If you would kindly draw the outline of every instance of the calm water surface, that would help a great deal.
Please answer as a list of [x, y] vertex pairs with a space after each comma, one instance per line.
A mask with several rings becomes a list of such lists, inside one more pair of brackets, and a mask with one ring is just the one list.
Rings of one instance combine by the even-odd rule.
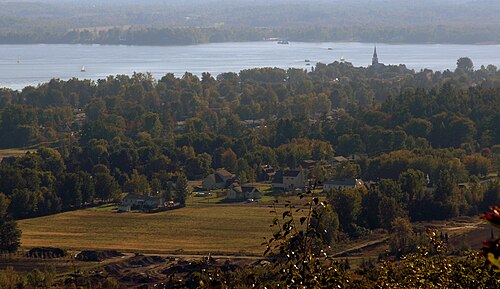
[[[53, 78], [68, 79], [73, 77], [97, 80], [109, 75], [122, 74], [130, 75], [134, 72], [151, 72], [156, 79], [170, 72], [180, 76], [187, 71], [200, 76], [202, 72], [209, 72], [214, 76], [224, 72], [238, 72], [243, 69], [258, 67], [309, 68], [304, 60], [309, 59], [313, 66], [315, 62], [330, 63], [343, 57], [357, 67], [370, 65], [374, 45], [363, 43], [304, 43], [292, 42], [288, 45], [280, 45], [275, 42], [246, 42], [244, 43], [226, 43], [183, 46], [154, 47], [150, 46], [63, 45], [0, 45], [0, 87], [7, 87], [17, 89], [47, 81]], [[380, 62], [388, 64], [406, 64], [408, 68], [419, 70], [425, 68], [436, 70], [455, 69], [457, 58], [467, 56], [472, 59], [476, 67], [489, 64], [500, 66], [500, 45], [441, 45], [437, 44], [405, 45], [377, 44], [377, 49]], [[81, 72], [81, 67], [85, 66], [85, 72]]]

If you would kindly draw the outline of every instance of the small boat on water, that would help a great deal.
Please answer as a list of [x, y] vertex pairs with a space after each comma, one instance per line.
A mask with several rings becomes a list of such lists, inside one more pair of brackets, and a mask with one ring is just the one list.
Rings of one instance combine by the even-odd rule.
[[309, 59], [305, 59], [306, 64], [307, 63], [311, 61]]
[[82, 64], [81, 71], [81, 72], [85, 72], [86, 70], [85, 66], [83, 65]]
[[285, 40], [280, 40], [282, 41], [278, 41], [277, 44], [289, 44], [289, 42]]
[[344, 56], [341, 56], [340, 61], [342, 62], [346, 61], [345, 60]]
[[326, 48], [329, 50], [333, 50], [333, 48], [329, 47], [330, 48]]

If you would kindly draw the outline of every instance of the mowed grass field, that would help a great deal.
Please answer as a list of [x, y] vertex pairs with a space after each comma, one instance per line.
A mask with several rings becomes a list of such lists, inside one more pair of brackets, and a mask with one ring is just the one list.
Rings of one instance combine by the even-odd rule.
[[262, 254], [264, 249], [262, 245], [263, 237], [271, 237], [271, 230], [270, 225], [274, 216], [269, 213], [270, 209], [266, 206], [238, 204], [236, 205], [195, 205], [184, 208], [158, 213], [148, 214], [136, 212], [118, 213], [114, 210], [114, 206], [108, 206], [69, 212], [43, 217], [18, 221], [19, 226], [22, 231], [22, 246], [28, 248], [39, 246], [51, 246], [74, 250], [89, 249], [112, 249], [135, 252], [196, 254], [216, 253], [229, 254]]
[[28, 149], [30, 150], [24, 149], [0, 149], [0, 157], [20, 156], [24, 155], [28, 152], [36, 152], [36, 150], [34, 149]]

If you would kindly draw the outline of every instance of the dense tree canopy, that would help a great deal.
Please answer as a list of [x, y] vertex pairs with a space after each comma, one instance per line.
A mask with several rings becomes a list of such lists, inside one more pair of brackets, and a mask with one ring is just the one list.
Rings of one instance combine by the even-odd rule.
[[[369, 230], [382, 228], [391, 234], [391, 251], [398, 256], [415, 250], [417, 243], [408, 222], [435, 220], [466, 215], [475, 215], [500, 201], [500, 182], [494, 179], [500, 168], [500, 73], [495, 69], [459, 69], [455, 72], [411, 71], [402, 66], [354, 67], [348, 63], [335, 62], [327, 65], [319, 63], [312, 72], [295, 69], [262, 68], [212, 76], [204, 73], [201, 78], [189, 73], [179, 78], [169, 74], [156, 81], [148, 74], [110, 76], [97, 82], [73, 79], [68, 81], [54, 80], [36, 87], [26, 87], [22, 91], [0, 90], [0, 135], [0, 148], [31, 148], [25, 154], [10, 156], [5, 149], [0, 166], [0, 250], [15, 251], [19, 245], [19, 232], [12, 218], [29, 218], [116, 200], [124, 193], [159, 195], [185, 206], [188, 193], [188, 180], [198, 180], [223, 167], [231, 171], [243, 183], [267, 179], [262, 167], [271, 166], [277, 169], [303, 169], [311, 184], [320, 185], [325, 181], [362, 178], [366, 185], [356, 189], [334, 190], [325, 193], [329, 205], [313, 200], [323, 207], [314, 209], [314, 245], [322, 238], [331, 246], [339, 240], [369, 235]], [[386, 284], [391, 272], [401, 272], [389, 265], [376, 272], [379, 284]], [[314, 276], [321, 278], [339, 277], [337, 270], [324, 275], [321, 261], [317, 261]], [[429, 267], [441, 272], [432, 259], [423, 259]], [[401, 267], [409, 271], [418, 270], [408, 261]], [[288, 264], [304, 266], [296, 256]], [[463, 280], [449, 277], [439, 285]], [[401, 285], [412, 281], [400, 276]], [[453, 266], [460, 266], [460, 262], [448, 261]], [[466, 265], [476, 269], [478, 262]], [[294, 248], [294, 243], [281, 249]]]
[[[353, 226], [388, 227], [394, 218], [408, 216], [412, 221], [473, 213], [484, 208], [481, 197], [462, 196], [457, 188], [458, 183], [470, 181], [470, 176], [483, 177], [498, 170], [500, 163], [497, 147], [500, 143], [499, 118], [500, 74], [493, 68], [475, 70], [461, 58], [456, 72], [411, 71], [402, 66], [355, 67], [348, 63], [317, 64], [313, 72], [296, 69], [261, 68], [223, 74], [213, 77], [207, 72], [200, 77], [187, 73], [179, 78], [169, 73], [157, 81], [148, 74], [110, 76], [97, 82], [73, 79], [65, 81], [55, 79], [36, 87], [26, 87], [22, 91], [0, 90], [0, 134], [0, 148], [37, 146], [41, 148], [18, 158], [4, 158], [0, 166], [0, 190], [11, 200], [10, 211], [17, 218], [41, 215], [117, 198], [122, 191], [153, 195], [159, 192], [174, 199], [174, 188], [179, 176], [185, 175], [189, 179], [201, 179], [222, 166], [230, 170], [243, 182], [254, 182], [262, 177], [261, 165], [270, 165], [279, 169], [302, 167], [305, 160], [317, 163], [306, 172], [320, 181], [358, 177], [377, 182], [383, 179], [392, 179], [399, 184], [370, 189], [355, 206], [374, 206], [373, 202], [393, 208], [370, 220], [364, 211], [348, 220], [340, 216], [341, 227], [345, 230]], [[355, 157], [353, 161], [331, 167], [333, 156]], [[450, 176], [451, 183], [444, 185], [443, 171]], [[427, 188], [433, 185], [437, 188], [435, 192]], [[375, 205], [373, 212], [379, 212], [379, 205]], [[437, 209], [441, 214], [428, 213]]]

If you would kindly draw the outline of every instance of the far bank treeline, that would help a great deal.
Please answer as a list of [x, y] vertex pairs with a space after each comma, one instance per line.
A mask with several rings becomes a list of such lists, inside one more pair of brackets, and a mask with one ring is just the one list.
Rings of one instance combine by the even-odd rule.
[[155, 46], [182, 45], [190, 45], [210, 43], [258, 41], [269, 38], [277, 38], [300, 42], [323, 42], [332, 41], [336, 42], [421, 43], [449, 43], [464, 44], [487, 43], [500, 43], [500, 34], [497, 26], [448, 26], [442, 25], [438, 26], [426, 25], [417, 27], [399, 26], [362, 25], [338, 26], [316, 26], [302, 25], [298, 27], [224, 27], [179, 27], [157, 28], [138, 27], [128, 28], [113, 27], [104, 29], [100, 28], [62, 29], [37, 23], [19, 30], [0, 29], [0, 44], [92, 44], [115, 45], [151, 45]]
[[254, 41], [277, 37], [293, 41], [350, 41], [396, 43], [496, 43], [500, 42], [499, 29], [495, 27], [472, 27], [422, 26], [410, 28], [406, 26], [396, 27], [353, 25], [355, 26], [315, 26], [289, 27], [271, 27], [267, 28], [253, 27], [182, 27], [154, 28], [136, 27], [132, 28], [86, 29], [77, 29], [67, 30], [48, 26], [44, 28], [43, 25], [30, 30], [14, 31], [0, 31], [0, 44], [33, 44], [37, 43], [56, 44], [93, 44], [122, 45], [187, 45], [207, 43]]
[[[316, 160], [316, 165], [307, 173], [319, 181], [357, 177], [382, 182], [368, 192], [344, 196], [354, 208], [350, 212], [338, 211], [341, 227], [348, 231], [361, 226], [371, 228], [385, 226], [398, 216], [407, 214], [413, 220], [439, 219], [466, 214], [477, 214], [489, 204], [499, 203], [500, 185], [494, 182], [487, 186], [479, 186], [479, 178], [500, 169], [500, 73], [493, 65], [474, 70], [470, 59], [462, 58], [455, 72], [411, 71], [402, 66], [354, 67], [348, 63], [317, 64], [313, 72], [296, 69], [261, 68], [219, 75], [215, 78], [206, 72], [200, 78], [189, 73], [178, 79], [169, 73], [157, 81], [147, 74], [111, 76], [97, 82], [73, 79], [66, 81], [54, 80], [36, 87], [27, 87], [19, 92], [7, 89], [0, 89], [0, 146], [4, 148], [37, 146], [39, 151], [17, 158], [5, 157], [0, 164], [0, 191], [8, 197], [10, 213], [19, 218], [49, 214], [89, 204], [97, 200], [113, 200], [122, 192], [159, 193], [178, 200], [185, 191], [185, 179], [201, 179], [217, 168], [224, 167], [235, 173], [242, 183], [259, 180], [262, 176], [261, 165], [270, 165], [276, 168], [298, 168], [304, 160]], [[349, 156], [355, 154], [361, 156], [356, 162], [330, 168], [329, 163], [335, 155]], [[473, 187], [459, 190], [456, 184], [470, 181]], [[424, 190], [428, 184], [434, 184], [435, 191]], [[381, 216], [379, 207], [390, 208]]]
[[414, 2], [393, 0], [379, 1], [364, 0], [352, 1], [341, 0], [331, 1], [287, 1], [283, 0], [231, 1], [226, 0], [214, 1], [107, 1], [100, 3], [91, 3], [72, 1], [26, 1], [0, 1], [0, 43], [6, 44], [47, 43], [57, 43], [155, 45], [179, 45], [235, 41], [253, 41], [271, 37], [277, 37], [292, 41], [355, 41], [377, 43], [500, 43], [500, 23], [496, 12], [500, 10], [500, 6], [496, 1], [484, 0], [456, 2], [451, 0], [441, 1], [429, 0]]

